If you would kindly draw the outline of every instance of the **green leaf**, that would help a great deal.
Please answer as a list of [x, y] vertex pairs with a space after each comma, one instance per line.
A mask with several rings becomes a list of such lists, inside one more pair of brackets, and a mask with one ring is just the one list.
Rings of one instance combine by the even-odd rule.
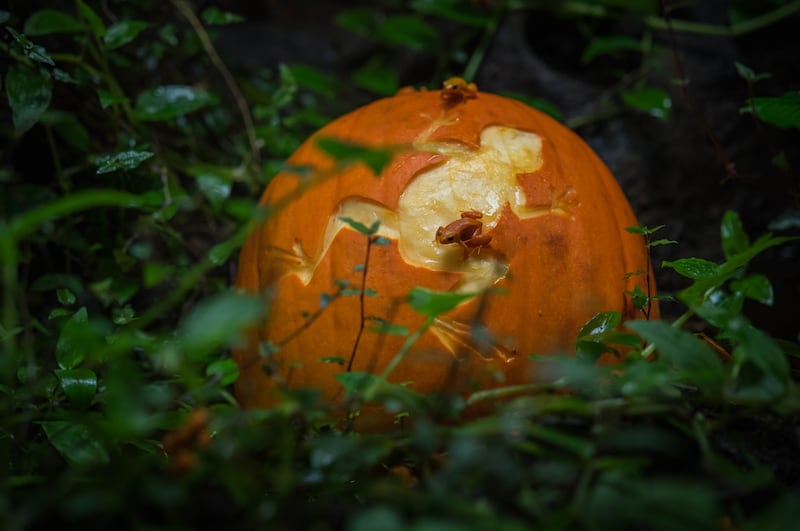
[[754, 83], [758, 81], [772, 77], [772, 73], [756, 73], [750, 68], [743, 64], [739, 62], [735, 62], [735, 67], [739, 75], [744, 79], [750, 83]]
[[177, 117], [199, 109], [206, 106], [214, 104], [218, 101], [216, 97], [207, 91], [183, 85], [167, 85], [146, 90], [139, 94], [136, 100], [135, 107], [137, 118], [144, 121], [162, 121]]
[[702, 279], [709, 279], [715, 277], [719, 271], [719, 265], [713, 262], [699, 258], [686, 258], [673, 261], [663, 261], [661, 266], [671, 268], [681, 275], [695, 280]]
[[245, 20], [242, 16], [226, 11], [222, 11], [216, 7], [207, 7], [202, 12], [201, 16], [204, 22], [209, 25], [223, 25], [242, 22]]
[[132, 151], [118, 153], [114, 155], [98, 157], [95, 163], [97, 167], [96, 174], [102, 174], [109, 173], [120, 170], [130, 170], [136, 168], [144, 161], [154, 156], [154, 153], [145, 151]]
[[744, 363], [750, 362], [761, 371], [765, 376], [774, 381], [770, 383], [772, 388], [779, 387], [778, 395], [765, 390], [764, 398], [774, 398], [785, 392], [790, 380], [790, 368], [785, 355], [779, 344], [765, 332], [756, 328], [743, 316], [737, 315], [727, 323], [721, 337], [729, 340], [735, 345], [732, 352], [738, 372]]
[[44, 47], [37, 45], [32, 42], [23, 34], [18, 33], [12, 28], [7, 26], [6, 30], [11, 33], [16, 42], [22, 49], [23, 54], [33, 61], [43, 63], [51, 66], [55, 66], [55, 63], [49, 55]]
[[373, 148], [365, 146], [343, 142], [329, 137], [321, 137], [316, 140], [317, 147], [324, 152], [336, 159], [341, 164], [346, 166], [357, 162], [361, 162], [367, 165], [376, 176], [380, 175], [385, 167], [392, 159], [394, 155], [392, 150], [384, 148]]
[[69, 290], [65, 288], [58, 288], [56, 292], [59, 303], [66, 306], [70, 305], [75, 304], [76, 300], [75, 295]]
[[316, 68], [307, 65], [299, 64], [295, 64], [287, 67], [292, 77], [298, 86], [318, 93], [329, 98], [333, 98], [337, 94], [339, 83], [335, 77], [327, 74]]
[[343, 29], [350, 31], [359, 35], [368, 35], [373, 32], [376, 25], [376, 10], [365, 7], [363, 8], [355, 8], [343, 11], [337, 13], [334, 19], [335, 25]]
[[389, 44], [403, 46], [420, 51], [436, 51], [440, 45], [439, 34], [437, 30], [418, 16], [412, 15], [394, 15], [386, 18], [384, 22], [376, 32], [376, 37]]
[[596, 4], [614, 8], [628, 9], [638, 11], [647, 14], [656, 15], [659, 11], [659, 4], [658, 0], [593, 0], [593, 3]]
[[608, 311], [597, 314], [584, 325], [577, 336], [575, 343], [576, 354], [593, 360], [607, 352], [616, 353], [617, 349], [612, 345], [625, 345], [633, 347], [640, 347], [641, 339], [631, 334], [616, 331], [621, 321], [621, 313], [616, 311]]
[[667, 93], [661, 89], [651, 88], [645, 88], [641, 89], [628, 91], [622, 93], [622, 98], [625, 104], [633, 108], [646, 113], [656, 118], [664, 120], [668, 117], [669, 111], [672, 105], [671, 99]]
[[105, 109], [112, 105], [120, 103], [125, 103], [129, 101], [127, 97], [123, 95], [113, 94], [107, 91], [98, 88], [97, 92], [99, 99], [101, 107]]
[[474, 2], [466, 3], [461, 0], [413, 0], [410, 5], [414, 10], [422, 14], [438, 16], [452, 21], [473, 26], [480, 27], [486, 26], [491, 19], [486, 9], [482, 9], [478, 6], [478, 2]]
[[366, 330], [370, 332], [384, 335], [405, 336], [409, 334], [408, 328], [404, 326], [391, 323], [382, 318], [374, 317], [370, 319], [375, 325], [367, 327]]
[[356, 85], [378, 95], [385, 96], [389, 96], [395, 94], [399, 87], [399, 81], [396, 74], [392, 68], [385, 64], [376, 57], [374, 57], [353, 74], [352, 78]]
[[338, 356], [325, 356], [327, 357], [322, 357], [318, 359], [319, 364], [320, 363], [333, 364], [337, 364], [343, 366], [346, 364], [345, 358]]
[[67, 397], [74, 406], [79, 409], [84, 409], [89, 406], [97, 391], [97, 376], [90, 368], [76, 368], [74, 369], [63, 369], [54, 371], [61, 387]]
[[223, 292], [207, 299], [197, 305], [189, 314], [179, 328], [178, 335], [181, 350], [189, 357], [193, 359], [203, 359], [216, 349], [228, 346], [240, 338], [244, 329], [256, 323], [264, 313], [266, 308], [265, 302], [259, 297], [252, 295], [235, 292]]
[[231, 179], [227, 176], [212, 172], [207, 171], [195, 174], [198, 189], [205, 195], [209, 202], [215, 209], [219, 208], [230, 195], [232, 188], [232, 184]]
[[94, 10], [90, 7], [82, 0], [76, 0], [80, 14], [87, 21], [95, 36], [96, 37], [102, 39], [106, 32], [106, 28], [101, 19]]
[[764, 275], [760, 274], [752, 274], [743, 278], [732, 281], [730, 287], [735, 292], [740, 292], [746, 297], [757, 301], [767, 305], [772, 305], [774, 301], [774, 293], [772, 285], [768, 278]]
[[790, 92], [778, 97], [756, 97], [751, 99], [748, 105], [740, 109], [740, 113], [754, 113], [759, 119], [776, 127], [784, 129], [789, 128], [793, 128], [800, 129], [800, 92]]
[[578, 339], [593, 336], [598, 336], [612, 331], [621, 323], [621, 314], [617, 311], [608, 311], [599, 313], [592, 317], [581, 329], [578, 334]]
[[654, 344], [657, 351], [678, 369], [688, 381], [706, 386], [715, 386], [721, 383], [724, 377], [724, 367], [712, 349], [704, 342], [700, 340], [690, 333], [672, 326], [662, 321], [648, 321], [639, 320], [626, 322], [626, 326], [640, 335], [648, 342]]
[[581, 62], [587, 64], [596, 58], [603, 55], [607, 55], [622, 51], [633, 51], [640, 52], [642, 49], [642, 41], [626, 36], [597, 36], [590, 41], [584, 51], [581, 57]]
[[106, 45], [107, 49], [111, 50], [116, 49], [134, 40], [139, 33], [151, 25], [147, 22], [135, 20], [124, 20], [109, 26], [103, 38]]
[[408, 301], [411, 307], [416, 311], [432, 319], [455, 308], [462, 303], [474, 297], [476, 294], [434, 291], [421, 287], [413, 287], [408, 296]]
[[149, 261], [144, 264], [142, 272], [142, 277], [145, 287], [152, 287], [162, 282], [174, 274], [176, 270], [174, 265], [170, 264], [165, 264]]
[[20, 63], [15, 63], [10, 66], [6, 75], [6, 89], [9, 105], [12, 111], [12, 119], [16, 133], [20, 135], [29, 130], [39, 119], [50, 104], [52, 93], [52, 82], [50, 77], [47, 73]]
[[336, 373], [336, 378], [349, 395], [361, 395], [369, 387], [373, 385], [381, 385], [387, 382], [379, 377], [370, 373], [351, 371], [351, 372]]
[[650, 247], [654, 247], [664, 245], [673, 245], [678, 243], [677, 241], [668, 239], [659, 239], [648, 242], [647, 246]]
[[88, 313], [85, 307], [81, 307], [64, 325], [60, 333], [56, 346], [56, 360], [60, 368], [65, 369], [73, 369], [82, 362], [85, 357], [88, 346], [82, 339], [86, 336], [88, 325]]
[[103, 445], [90, 430], [86, 425], [82, 424], [56, 420], [39, 422], [52, 446], [73, 466], [87, 466], [107, 463], [111, 460]]
[[70, 274], [54, 273], [46, 273], [35, 280], [31, 286], [32, 290], [41, 292], [50, 291], [63, 287], [68, 289], [74, 293], [81, 294], [85, 292], [83, 281], [79, 276]]
[[556, 104], [548, 100], [541, 98], [532, 97], [519, 93], [515, 92], [503, 91], [502, 95], [522, 102], [529, 106], [542, 112], [563, 123], [563, 114]]
[[720, 228], [722, 247], [724, 253], [727, 259], [736, 254], [743, 252], [748, 249], [750, 245], [750, 241], [748, 236], [744, 230], [741, 220], [735, 212], [729, 210], [724, 213]]
[[337, 219], [339, 219], [345, 223], [353, 229], [361, 234], [366, 236], [370, 236], [376, 233], [380, 225], [380, 220], [377, 220], [369, 227], [351, 218], [341, 216]]
[[655, 227], [639, 226], [625, 227], [625, 231], [635, 234], [647, 235], [652, 234], [665, 227], [665, 225], [659, 225]]
[[239, 378], [239, 366], [233, 359], [222, 359], [213, 362], [208, 365], [206, 369], [206, 376], [213, 377], [219, 382], [219, 385], [225, 387], [233, 384]]
[[34, 13], [26, 20], [23, 31], [26, 35], [33, 36], [62, 33], [74, 33], [83, 31], [85, 27], [80, 21], [63, 11], [52, 9], [43, 9]]
[[691, 286], [681, 291], [678, 295], [679, 299], [690, 306], [698, 306], [702, 304], [710, 290], [721, 285], [748, 264], [754, 258], [762, 252], [768, 249], [796, 239], [791, 237], [774, 237], [768, 233], [759, 238], [747, 249], [728, 258], [724, 263], [719, 265], [717, 273], [711, 277], [699, 279]]

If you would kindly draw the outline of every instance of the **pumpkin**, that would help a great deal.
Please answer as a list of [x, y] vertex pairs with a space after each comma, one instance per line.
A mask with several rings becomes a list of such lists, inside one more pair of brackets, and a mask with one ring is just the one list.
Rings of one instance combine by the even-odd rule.
[[[237, 287], [268, 296], [268, 316], [233, 353], [241, 371], [235, 391], [243, 407], [267, 407], [279, 401], [281, 388], [319, 387], [325, 400], [340, 402], [345, 394], [336, 376], [348, 370], [380, 374], [401, 348], [408, 335], [424, 326], [427, 318], [408, 304], [409, 293], [416, 289], [465, 295], [452, 309], [435, 317], [388, 377], [418, 392], [444, 391], [464, 394], [478, 389], [531, 382], [538, 369], [530, 354], [569, 353], [582, 326], [598, 312], [616, 310], [626, 319], [638, 317], [630, 294], [637, 286], [647, 294], [653, 291], [648, 254], [642, 236], [624, 230], [639, 223], [617, 182], [595, 153], [571, 130], [522, 102], [479, 91], [455, 79], [436, 91], [407, 90], [365, 106], [328, 124], [302, 145], [287, 161], [288, 170], [273, 177], [260, 202], [273, 207], [273, 215], [251, 234], [240, 252]], [[364, 162], [345, 163], [321, 147], [332, 139], [341, 145], [380, 149], [393, 154], [378, 176]]]

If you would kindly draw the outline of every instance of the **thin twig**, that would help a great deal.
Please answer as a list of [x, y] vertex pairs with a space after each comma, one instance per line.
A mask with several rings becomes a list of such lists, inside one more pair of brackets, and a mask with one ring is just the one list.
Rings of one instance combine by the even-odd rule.
[[207, 32], [200, 21], [185, 0], [172, 0], [173, 3], [194, 29], [206, 53], [215, 67], [223, 78], [236, 103], [244, 124], [250, 146], [251, 158], [253, 166], [260, 167], [260, 151], [253, 121], [248, 102], [236, 82], [233, 76], [217, 52]]

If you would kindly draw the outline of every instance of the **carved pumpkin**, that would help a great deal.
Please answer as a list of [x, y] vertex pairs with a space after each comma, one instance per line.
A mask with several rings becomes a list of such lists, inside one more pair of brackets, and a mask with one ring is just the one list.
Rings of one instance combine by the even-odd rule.
[[[404, 91], [368, 105], [330, 123], [301, 146], [287, 162], [298, 171], [278, 174], [267, 188], [260, 202], [282, 206], [248, 240], [241, 251], [237, 285], [247, 291], [270, 293], [269, 315], [262, 326], [248, 335], [247, 344], [233, 353], [241, 369], [235, 392], [244, 407], [266, 407], [278, 401], [278, 388], [319, 387], [327, 400], [342, 400], [344, 393], [335, 376], [347, 370], [380, 373], [401, 346], [406, 337], [368, 330], [390, 324], [414, 332], [426, 319], [408, 306], [407, 296], [414, 287], [476, 295], [436, 319], [389, 377], [419, 392], [444, 390], [465, 393], [473, 389], [530, 382], [537, 368], [528, 355], [571, 352], [579, 329], [598, 311], [617, 310], [627, 319], [638, 317], [629, 293], [637, 284], [647, 293], [645, 276], [625, 274], [647, 269], [648, 257], [642, 237], [623, 230], [638, 223], [618, 183], [593, 151], [574, 133], [542, 113], [518, 101], [475, 91], [474, 86], [451, 84], [441, 91]], [[363, 163], [344, 165], [319, 149], [320, 138], [332, 138], [344, 143], [392, 149], [395, 154], [378, 177]], [[362, 320], [361, 283], [368, 239], [343, 217], [371, 228], [376, 221], [383, 244], [370, 247], [363, 302], [364, 330], [353, 353]]]

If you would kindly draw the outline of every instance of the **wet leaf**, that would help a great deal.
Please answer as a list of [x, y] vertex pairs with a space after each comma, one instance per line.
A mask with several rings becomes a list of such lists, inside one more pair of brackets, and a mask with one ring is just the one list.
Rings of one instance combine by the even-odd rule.
[[56, 65], [43, 46], [36, 45], [32, 42], [23, 34], [19, 33], [10, 27], [6, 27], [6, 29], [13, 37], [16, 42], [22, 49], [23, 54], [33, 61], [43, 63], [51, 66]]
[[217, 102], [217, 98], [207, 91], [184, 85], [167, 85], [146, 90], [138, 95], [135, 105], [135, 111], [138, 118], [145, 121], [159, 121], [171, 119], [186, 114]]
[[154, 156], [154, 153], [145, 151], [134, 151], [132, 150], [119, 153], [109, 156], [103, 156], [98, 158], [95, 163], [98, 167], [95, 173], [100, 174], [109, 173], [120, 170], [130, 170], [136, 168], [144, 161]]
[[134, 40], [139, 33], [151, 25], [147, 22], [135, 20], [124, 20], [109, 26], [103, 38], [107, 48], [110, 50], [116, 49]]
[[74, 369], [63, 369], [54, 371], [61, 387], [73, 406], [79, 409], [84, 409], [89, 406], [97, 391], [97, 376], [90, 368], [76, 368]]
[[6, 89], [9, 105], [12, 111], [12, 119], [16, 133], [21, 135], [30, 129], [40, 118], [49, 105], [52, 94], [52, 82], [50, 77], [47, 73], [20, 63], [15, 63], [10, 66], [6, 75]]
[[578, 335], [578, 339], [590, 336], [597, 336], [614, 330], [621, 323], [621, 314], [616, 311], [600, 312], [590, 319], [581, 329]]
[[668, 117], [672, 104], [671, 99], [667, 93], [661, 89], [651, 88], [644, 88], [642, 89], [627, 91], [622, 93], [622, 98], [625, 104], [633, 108], [646, 113], [656, 118], [664, 120]]
[[686, 258], [673, 261], [663, 261], [661, 266], [671, 268], [681, 275], [695, 280], [702, 279], [710, 279], [717, 275], [719, 271], [719, 265], [713, 262], [699, 258]]
[[105, 464], [110, 461], [109, 455], [101, 442], [90, 430], [85, 424], [73, 423], [66, 421], [42, 421], [40, 423], [49, 441], [71, 465], [82, 466]]

